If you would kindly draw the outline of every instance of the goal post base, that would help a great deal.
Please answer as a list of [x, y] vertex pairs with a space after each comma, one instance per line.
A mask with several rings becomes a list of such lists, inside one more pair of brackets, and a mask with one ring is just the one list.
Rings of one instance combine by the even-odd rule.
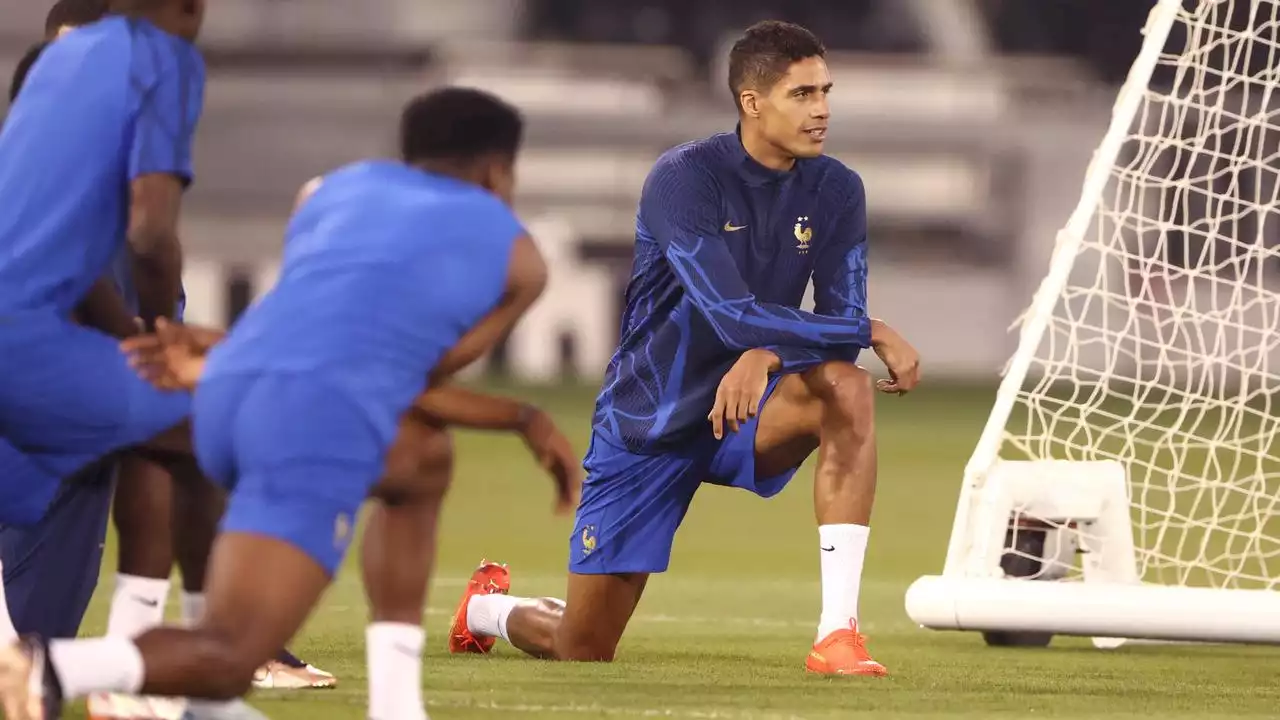
[[[908, 590], [905, 601], [909, 617], [924, 628], [981, 632], [995, 645], [1042, 646], [1054, 635], [1093, 637], [1095, 647], [1112, 649], [1134, 641], [1206, 642], [1280, 644], [1280, 592], [1262, 589], [1231, 589], [1158, 585], [1141, 582], [1137, 567], [1125, 465], [1117, 461], [997, 460], [986, 473], [965, 487], [943, 574], [919, 578]], [[993, 637], [1014, 641], [992, 642]]]
[[940, 630], [1037, 632], [1096, 638], [1098, 647], [1116, 647], [1116, 639], [1153, 640], [1185, 642], [1280, 644], [1280, 593], [1266, 590], [1226, 590], [1209, 588], [1080, 582], [1043, 582], [995, 578], [949, 578], [942, 576], [924, 576], [913, 583], [906, 593], [906, 611], [911, 619], [925, 628]]

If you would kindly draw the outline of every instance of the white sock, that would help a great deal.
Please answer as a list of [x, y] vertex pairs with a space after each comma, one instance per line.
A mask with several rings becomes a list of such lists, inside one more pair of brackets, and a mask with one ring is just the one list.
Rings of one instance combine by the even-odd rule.
[[849, 628], [851, 623], [857, 621], [860, 585], [870, 528], [863, 525], [849, 524], [819, 525], [822, 601], [822, 608], [817, 634], [818, 641], [835, 631]]
[[421, 626], [398, 623], [371, 623], [366, 630], [366, 645], [369, 685], [368, 719], [373, 720], [423, 720], [427, 718], [422, 696], [422, 653], [425, 642], [425, 631]]
[[467, 612], [468, 630], [474, 634], [491, 637], [497, 637], [510, 642], [507, 630], [507, 622], [511, 612], [525, 599], [502, 594], [491, 594], [487, 595], [474, 595], [469, 602]]
[[107, 625], [107, 636], [132, 638], [162, 623], [170, 585], [170, 580], [166, 579], [147, 578], [123, 574], [118, 574]]
[[203, 618], [207, 604], [206, 597], [202, 591], [194, 593], [183, 591], [180, 596], [180, 611], [183, 624], [190, 627], [196, 625]]
[[54, 640], [49, 643], [50, 658], [62, 688], [64, 698], [69, 700], [101, 692], [114, 692], [135, 695], [141, 688], [145, 677], [142, 656], [131, 639], [123, 637], [100, 638], [75, 640]]
[[18, 638], [18, 633], [12, 621], [9, 611], [2, 581], [3, 573], [3, 566], [0, 562], [0, 645], [7, 644]]

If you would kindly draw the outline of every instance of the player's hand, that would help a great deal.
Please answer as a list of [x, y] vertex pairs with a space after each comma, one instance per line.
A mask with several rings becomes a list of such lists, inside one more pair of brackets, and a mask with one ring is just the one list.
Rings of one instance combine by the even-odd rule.
[[198, 330], [162, 318], [157, 320], [155, 332], [133, 336], [122, 341], [121, 348], [128, 355], [130, 364], [142, 377], [161, 389], [168, 390], [192, 389], [198, 381], [203, 370], [205, 354], [212, 343]]
[[726, 374], [718, 386], [714, 404], [707, 418], [711, 422], [714, 437], [719, 440], [723, 438], [726, 424], [731, 432], [738, 432], [742, 424], [758, 413], [768, 385], [769, 373], [780, 368], [781, 362], [777, 355], [768, 349], [757, 348], [745, 352]]
[[583, 481], [583, 473], [580, 456], [574, 450], [568, 439], [557, 427], [551, 417], [541, 410], [534, 408], [521, 431], [524, 441], [542, 468], [549, 473], [555, 483], [557, 496], [554, 511], [558, 516], [576, 510]]
[[920, 357], [916, 349], [897, 332], [881, 321], [873, 321], [872, 347], [887, 369], [890, 378], [877, 381], [877, 389], [884, 393], [902, 395], [914, 389], [920, 381]]

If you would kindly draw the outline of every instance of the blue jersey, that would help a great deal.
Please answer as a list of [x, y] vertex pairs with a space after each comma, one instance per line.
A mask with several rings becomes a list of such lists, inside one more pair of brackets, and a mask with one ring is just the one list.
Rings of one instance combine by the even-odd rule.
[[[594, 415], [594, 431], [618, 441], [631, 452], [656, 453], [675, 448], [700, 433], [709, 433], [708, 416], [720, 379], [745, 350], [766, 346], [782, 357], [785, 372], [798, 372], [830, 359], [853, 360], [870, 342], [870, 322], [866, 310], [866, 202], [861, 177], [829, 156], [798, 160], [790, 172], [771, 171], [750, 158], [733, 132], [673, 148], [658, 160], [646, 181], [638, 208], [633, 272], [626, 293], [619, 348], [610, 361]], [[798, 310], [811, 277], [815, 288], [815, 314]]]
[[342, 392], [361, 407], [387, 444], [393, 439], [401, 415], [424, 388], [428, 375], [443, 354], [497, 305], [503, 294], [513, 241], [524, 232], [514, 215], [498, 198], [476, 186], [387, 160], [353, 164], [328, 175], [293, 217], [287, 229], [281, 273], [276, 286], [242, 316], [225, 339], [211, 354], [202, 380], [231, 376], [289, 374], [307, 377]]
[[192, 177], [192, 140], [203, 103], [205, 68], [196, 47], [143, 21], [114, 16], [74, 31], [51, 44], [37, 61], [0, 133], [0, 296], [0, 311], [48, 308], [67, 315], [123, 248], [128, 219], [128, 182], [148, 174], [172, 174], [189, 183]]

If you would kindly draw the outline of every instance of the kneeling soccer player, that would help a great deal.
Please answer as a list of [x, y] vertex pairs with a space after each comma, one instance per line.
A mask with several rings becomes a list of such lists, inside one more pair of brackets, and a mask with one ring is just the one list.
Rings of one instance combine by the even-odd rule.
[[[858, 628], [858, 594], [875, 486], [874, 386], [869, 373], [853, 364], [861, 349], [873, 347], [892, 375], [879, 389], [896, 395], [912, 390], [918, 379], [918, 353], [883, 322], [868, 318], [866, 307], [866, 197], [860, 176], [822, 153], [829, 117], [828, 93], [832, 85], [820, 41], [801, 26], [767, 21], [750, 28], [731, 50], [729, 82], [740, 112], [739, 130], [677, 147], [660, 157], [645, 183], [637, 218], [634, 276], [627, 290], [622, 340], [611, 362], [598, 400], [582, 498], [570, 544], [567, 603], [552, 599], [528, 600], [506, 596], [511, 581], [506, 566], [485, 563], [476, 571], [456, 613], [448, 648], [456, 652], [488, 652], [497, 636], [536, 656], [569, 660], [610, 661], [651, 574], [667, 570], [673, 537], [697, 489], [704, 482], [742, 488], [767, 498], [781, 491], [810, 453], [818, 451], [815, 486], [822, 582], [822, 611], [807, 670], [832, 675], [886, 675], [886, 669], [869, 656]], [[797, 310], [811, 277], [815, 288], [816, 314]]]
[[[522, 123], [517, 111], [481, 91], [446, 88], [413, 101], [402, 118], [403, 162], [375, 161], [354, 164], [326, 176], [289, 223], [280, 280], [207, 355], [172, 373], [186, 385], [198, 380], [193, 406], [194, 441], [201, 468], [230, 491], [229, 505], [208, 566], [205, 613], [194, 628], [155, 628], [136, 637], [42, 642], [29, 638], [0, 652], [0, 693], [10, 720], [57, 717], [62, 698], [110, 691], [227, 701], [248, 692], [255, 670], [296, 633], [328, 586], [352, 538], [356, 513], [367, 496], [378, 500], [365, 532], [363, 566], [373, 622], [368, 631], [370, 719], [425, 719], [421, 696], [421, 622], [442, 488], [427, 483], [401, 481], [393, 442], [417, 397], [490, 349], [541, 293], [546, 280], [545, 263], [509, 208]], [[579, 481], [576, 457], [559, 432], [549, 432], [533, 448], [557, 482], [561, 509], [571, 509]], [[430, 440], [448, 458], [448, 436], [425, 423], [413, 421], [417, 449]], [[159, 323], [159, 335], [181, 334], [178, 327]], [[177, 353], [181, 343], [164, 340]]]

